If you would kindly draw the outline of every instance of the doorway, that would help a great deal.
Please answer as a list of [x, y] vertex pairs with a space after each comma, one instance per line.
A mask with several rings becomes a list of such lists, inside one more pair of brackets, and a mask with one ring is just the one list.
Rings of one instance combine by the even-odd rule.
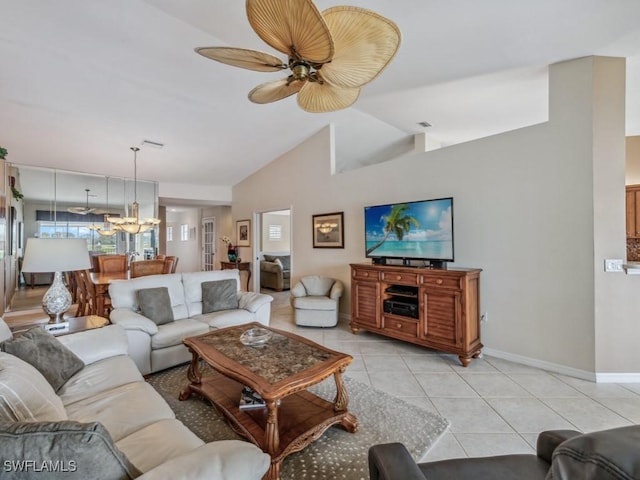
[[[254, 239], [256, 247], [256, 251], [253, 281], [253, 285], [254, 291], [258, 292], [264, 289], [261, 272], [261, 264], [265, 259], [265, 255], [277, 257], [288, 257], [289, 263], [285, 262], [285, 268], [289, 267], [288, 274], [290, 277], [291, 241], [291, 209], [287, 208], [285, 209], [273, 210], [256, 213], [254, 217], [256, 226]], [[266, 290], [268, 294], [274, 290]]]
[[215, 217], [202, 218], [202, 250], [201, 267], [203, 271], [211, 271], [215, 269], [216, 237]]

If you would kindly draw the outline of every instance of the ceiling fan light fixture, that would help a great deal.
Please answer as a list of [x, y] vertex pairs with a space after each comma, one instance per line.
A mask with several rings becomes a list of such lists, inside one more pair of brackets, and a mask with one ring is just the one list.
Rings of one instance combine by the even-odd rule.
[[248, 96], [250, 101], [260, 104], [270, 103], [298, 93], [298, 104], [303, 110], [313, 113], [323, 113], [347, 108], [357, 100], [361, 87], [375, 79], [386, 67], [396, 54], [401, 40], [400, 30], [394, 22], [374, 12], [357, 7], [346, 6], [330, 8], [321, 13], [311, 0], [246, 0], [247, 17], [252, 28], [264, 42], [288, 57], [288, 66], [269, 54], [251, 50], [223, 47], [196, 47], [196, 52], [208, 58], [233, 66], [259, 71], [271, 71], [288, 68], [292, 74], [283, 81], [268, 82], [253, 89]]

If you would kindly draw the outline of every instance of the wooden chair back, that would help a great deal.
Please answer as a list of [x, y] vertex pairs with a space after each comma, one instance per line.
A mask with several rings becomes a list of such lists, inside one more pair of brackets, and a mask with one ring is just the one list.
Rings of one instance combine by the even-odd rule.
[[99, 271], [102, 273], [108, 273], [127, 272], [127, 256], [120, 254], [113, 255], [98, 255]]
[[174, 260], [173, 261], [172, 267], [170, 273], [176, 273], [177, 266], [179, 259], [177, 256], [167, 256], [167, 260], [168, 259]]
[[92, 254], [91, 257], [92, 271], [98, 273], [100, 272], [100, 268], [98, 258], [101, 255]]
[[167, 257], [164, 259], [164, 263], [163, 274], [168, 274], [172, 273], [173, 266], [175, 262], [175, 258], [171, 258]]
[[86, 270], [81, 270], [79, 271], [74, 271], [73, 274], [77, 288], [77, 295], [76, 302], [77, 304], [76, 317], [85, 316], [90, 314], [91, 307], [90, 302], [86, 288], [84, 277]]
[[164, 260], [166, 259], [166, 255], [161, 254], [157, 254], [159, 255], [156, 255], [155, 259], [158, 260]]
[[131, 266], [130, 277], [135, 278], [143, 276], [162, 274], [164, 273], [165, 260], [144, 260], [142, 261], [137, 261], [131, 262]]

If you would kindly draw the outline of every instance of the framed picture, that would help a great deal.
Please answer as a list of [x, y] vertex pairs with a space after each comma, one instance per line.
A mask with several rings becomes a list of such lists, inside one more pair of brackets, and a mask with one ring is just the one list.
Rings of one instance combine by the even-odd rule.
[[344, 248], [343, 212], [337, 212], [335, 213], [312, 215], [313, 229], [313, 248]]
[[236, 222], [236, 245], [242, 247], [250, 247], [250, 238], [251, 233], [250, 230], [251, 220], [240, 220]]

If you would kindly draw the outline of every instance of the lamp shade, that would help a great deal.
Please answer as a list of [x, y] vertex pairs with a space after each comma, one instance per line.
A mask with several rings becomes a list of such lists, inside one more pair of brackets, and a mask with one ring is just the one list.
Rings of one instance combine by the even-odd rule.
[[29, 238], [26, 244], [24, 259], [22, 266], [22, 271], [27, 273], [42, 272], [58, 272], [82, 270], [91, 268], [91, 264], [88, 252], [86, 239], [75, 239], [55, 238], [51, 239]]

